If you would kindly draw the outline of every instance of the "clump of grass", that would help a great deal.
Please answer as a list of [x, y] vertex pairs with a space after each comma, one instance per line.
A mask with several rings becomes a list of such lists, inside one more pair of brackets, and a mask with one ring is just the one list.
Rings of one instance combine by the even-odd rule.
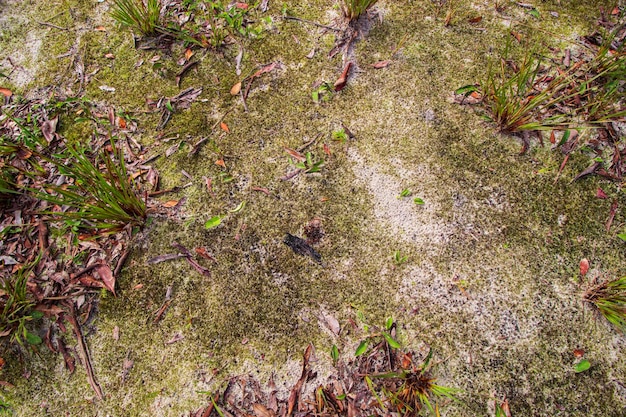
[[[129, 176], [127, 172], [122, 151], [116, 148], [114, 140], [111, 138], [111, 154], [103, 149], [93, 163], [87, 156], [84, 149], [72, 144], [68, 145], [67, 150], [73, 162], [69, 163], [64, 160], [48, 159], [57, 167], [58, 171], [74, 182], [69, 185], [48, 185], [44, 187], [53, 192], [35, 191], [36, 197], [61, 206], [66, 206], [77, 211], [46, 212], [62, 219], [80, 220], [82, 227], [94, 228], [109, 232], [114, 232], [122, 229], [127, 225], [142, 226], [146, 217], [146, 205], [144, 201], [138, 194], [134, 182]], [[101, 172], [98, 167], [102, 165], [105, 169]]]
[[344, 0], [342, 6], [342, 10], [345, 17], [350, 21], [356, 20], [357, 19], [370, 8], [373, 7], [377, 0]]
[[35, 304], [33, 299], [29, 294], [27, 286], [28, 279], [33, 269], [40, 260], [40, 255], [31, 263], [23, 266], [15, 273], [4, 277], [0, 277], [0, 337], [10, 337], [11, 342], [16, 342], [22, 345], [26, 343], [33, 345], [40, 344], [42, 341], [40, 337], [30, 332], [27, 328], [27, 323], [44, 315], [41, 312], [32, 310]]
[[487, 76], [480, 89], [483, 97], [483, 102], [491, 115], [491, 119], [503, 133], [514, 133], [524, 131], [598, 127], [605, 123], [618, 120], [626, 117], [626, 111], [623, 107], [624, 92], [623, 81], [626, 75], [626, 55], [622, 53], [621, 47], [616, 50], [611, 46], [618, 32], [617, 30], [607, 36], [606, 41], [600, 46], [592, 57], [582, 59], [565, 69], [545, 67], [541, 58], [533, 51], [529, 52], [519, 64], [506, 60], [506, 51], [498, 66], [491, 65]]
[[161, 4], [160, 0], [115, 0], [113, 6], [111, 13], [111, 17], [123, 26], [130, 27], [145, 36], [154, 36], [158, 31], [160, 20], [160, 14]]
[[592, 307], [595, 311], [603, 316], [622, 333], [626, 333], [626, 277], [600, 283], [595, 283], [586, 290], [583, 295], [583, 301]]
[[398, 372], [393, 375], [401, 384], [397, 390], [388, 392], [389, 400], [397, 409], [401, 415], [407, 417], [415, 415], [426, 406], [432, 412], [438, 409], [437, 402], [442, 399], [456, 400], [455, 394], [457, 390], [452, 388], [446, 387], [435, 383], [436, 379], [426, 371], [422, 370], [411, 371], [403, 370], [402, 372]]

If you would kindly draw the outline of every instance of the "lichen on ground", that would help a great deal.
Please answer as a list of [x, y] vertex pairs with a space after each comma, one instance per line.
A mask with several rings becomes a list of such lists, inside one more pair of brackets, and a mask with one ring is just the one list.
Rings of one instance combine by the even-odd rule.
[[[594, 177], [569, 183], [588, 161], [574, 155], [555, 182], [561, 156], [537, 145], [521, 156], [516, 139], [497, 135], [474, 109], [449, 103], [452, 90], [483, 79], [489, 61], [498, 57], [513, 28], [544, 47], [563, 47], [592, 28], [600, 6], [610, 10], [611, 1], [535, 1], [539, 20], [511, 1], [503, 15], [494, 11], [492, 1], [459, 1], [448, 27], [432, 1], [380, 1], [379, 18], [354, 48], [354, 67], [345, 89], [316, 104], [310, 95], [321, 81], [334, 83], [344, 66], [341, 54], [328, 58], [335, 35], [310, 24], [281, 19], [282, 4], [269, 1], [272, 25], [259, 40], [243, 41], [242, 76], [234, 72], [239, 45], [230, 45], [220, 52], [196, 50], [197, 64], [176, 87], [177, 60], [185, 50], [161, 51], [136, 50], [129, 32], [115, 27], [107, 12], [110, 2], [11, 2], [11, 9], [2, 10], [0, 44], [16, 66], [8, 86], [25, 94], [53, 84], [67, 93], [80, 89], [77, 62], [91, 78], [84, 88], [85, 96], [136, 116], [140, 129], [138, 139], [158, 153], [162, 189], [192, 184], [162, 199], [187, 199], [167, 218], [156, 216], [139, 236], [119, 282], [118, 297], [105, 296], [86, 332], [96, 374], [107, 399], [95, 401], [80, 367], [69, 377], [60, 359], [43, 351], [7, 366], [2, 377], [16, 386], [5, 391], [18, 415], [182, 415], [207, 404], [207, 394], [219, 388], [228, 375], [250, 373], [265, 383], [274, 372], [282, 396], [299, 376], [299, 357], [309, 341], [315, 345], [320, 382], [332, 372], [329, 350], [336, 343], [344, 356], [350, 356], [364, 334], [352, 331], [349, 322], [360, 310], [370, 323], [382, 324], [390, 316], [398, 322], [401, 343], [424, 355], [433, 348], [439, 382], [462, 389], [459, 400], [440, 411], [445, 416], [493, 416], [493, 400], [508, 398], [513, 415], [623, 416], [626, 373], [624, 337], [586, 310], [581, 302], [580, 258], [591, 260], [590, 276], [614, 277], [624, 273], [624, 245], [604, 228], [611, 201], [594, 197], [599, 185], [625, 205], [619, 186]], [[174, 96], [189, 86], [204, 89], [189, 109], [176, 111], [163, 131], [157, 131], [158, 115], [150, 113], [145, 101]], [[322, 265], [292, 252], [282, 241], [286, 233], [301, 236], [312, 218], [320, 219], [325, 235], [315, 249], [322, 255]], [[190, 248], [205, 247], [217, 261], [203, 261], [212, 277], [201, 276], [182, 259], [151, 265], [147, 260], [175, 250], [172, 241]], [[333, 2], [286, 3], [288, 14], [330, 25], [340, 13]], [[312, 141], [306, 150], [326, 162], [321, 172], [281, 179], [295, 169], [285, 148], [297, 149]], [[272, 61], [281, 65], [253, 81], [245, 110], [240, 97], [229, 94], [232, 85]], [[574, 373], [574, 349], [583, 349], [593, 366], [588, 372]], [[344, 330], [341, 338], [326, 330], [318, 316], [335, 315]], [[156, 314], [170, 286], [173, 300], [163, 319], [155, 323]], [[35, 38], [43, 45], [30, 50], [39, 57], [29, 66], [22, 46]], [[345, 142], [332, 141], [331, 134], [345, 125], [355, 136]], [[217, 228], [205, 229], [204, 223], [215, 215], [225, 216]], [[187, 154], [201, 138], [209, 139], [194, 157]], [[132, 359], [134, 365], [122, 382], [124, 358]], [[408, 261], [397, 266], [391, 256], [398, 250]], [[376, 69], [370, 64], [391, 58], [388, 68]], [[150, 62], [158, 54], [165, 67], [156, 69]], [[230, 133], [213, 126], [223, 117]], [[49, 20], [67, 31], [36, 23]], [[178, 143], [178, 150], [167, 158], [165, 150]], [[476, 15], [483, 16], [478, 26], [467, 21]], [[400, 198], [403, 189], [411, 189], [412, 198]], [[211, 178], [213, 196], [207, 191], [205, 178]], [[425, 205], [415, 205], [412, 196], [424, 199]], [[114, 327], [119, 327], [119, 341], [112, 337]], [[168, 344], [176, 334], [184, 338]], [[614, 224], [624, 222], [619, 212]], [[12, 67], [5, 59], [2, 71]]]

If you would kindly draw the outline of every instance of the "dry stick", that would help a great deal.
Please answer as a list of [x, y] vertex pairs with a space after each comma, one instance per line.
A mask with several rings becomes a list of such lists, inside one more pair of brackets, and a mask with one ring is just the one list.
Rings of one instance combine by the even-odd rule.
[[284, 16], [285, 21], [286, 20], [291, 20], [298, 21], [304, 23], [315, 25], [315, 26], [338, 32], [342, 32], [342, 30], [340, 29], [325, 25], [313, 21], [302, 19], [297, 17], [289, 16]]
[[62, 27], [46, 22], [36, 22], [39, 24], [44, 26], [48, 26], [54, 28], [66, 31], [70, 30], [68, 28]]
[[99, 400], [103, 400], [104, 396], [101, 388], [95, 378], [95, 376], [91, 362], [89, 352], [76, 317], [76, 312], [74, 302], [68, 303], [70, 313], [67, 317], [68, 320], [73, 327], [79, 348], [79, 353], [82, 355], [83, 363], [85, 367], [90, 385], [96, 394]]

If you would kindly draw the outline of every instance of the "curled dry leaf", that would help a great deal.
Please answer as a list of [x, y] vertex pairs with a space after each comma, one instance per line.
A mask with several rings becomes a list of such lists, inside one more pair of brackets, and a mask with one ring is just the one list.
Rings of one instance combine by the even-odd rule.
[[352, 65], [352, 62], [348, 62], [344, 68], [341, 75], [336, 81], [334, 84], [334, 90], [338, 92], [342, 90], [345, 86], [347, 84], [347, 80], [350, 69]]
[[268, 408], [261, 404], [257, 403], [258, 404], [253, 404], [252, 407], [254, 412], [257, 417], [275, 417], [275, 413], [271, 410], [268, 409]]
[[41, 127], [41, 131], [44, 137], [49, 144], [53, 139], [54, 139], [58, 122], [58, 116], [54, 118], [49, 120], [48, 120], [43, 123]]
[[585, 258], [583, 258], [580, 262], [579, 269], [580, 267], [580, 273], [583, 278], [587, 273], [589, 269], [590, 265], [588, 260]]

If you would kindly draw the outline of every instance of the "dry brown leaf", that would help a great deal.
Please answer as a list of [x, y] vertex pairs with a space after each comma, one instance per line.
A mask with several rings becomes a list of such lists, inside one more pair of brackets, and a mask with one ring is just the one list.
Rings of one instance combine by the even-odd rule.
[[121, 129], [125, 129], [127, 126], [127, 124], [124, 118], [120, 117], [118, 117], [118, 125]]
[[580, 267], [580, 273], [583, 278], [587, 273], [589, 269], [590, 265], [588, 260], [585, 258], [583, 258], [580, 262], [579, 269]]
[[215, 164], [221, 167], [226, 168], [226, 167], [225, 163], [223, 159], [217, 159], [219, 160], [215, 161]]
[[474, 23], [478, 23], [482, 21], [482, 16], [478, 16], [469, 19], [469, 23], [476, 24]]
[[106, 30], [105, 26], [103, 26], [99, 25], [101, 26], [97, 26], [93, 29], [96, 31], [106, 31]]
[[550, 140], [551, 144], [555, 144], [556, 143], [556, 139], [555, 135], [554, 130], [552, 130], [550, 136]]
[[107, 53], [106, 55], [105, 53], [105, 58], [110, 59], [114, 59], [115, 57], [115, 55], [111, 53]]
[[224, 122], [220, 122], [220, 128], [227, 133], [231, 133], [230, 132], [228, 125]]
[[339, 335], [340, 329], [340, 325], [337, 319], [333, 316], [329, 314], [322, 312], [319, 317], [320, 322], [328, 328], [333, 334], [338, 335]]
[[253, 404], [252, 407], [254, 412], [257, 417], [274, 417], [275, 413], [263, 405], [258, 403], [257, 404]]
[[49, 144], [53, 139], [54, 139], [58, 122], [58, 116], [52, 119], [48, 120], [47, 120], [43, 123], [41, 127], [41, 131], [44, 137]]
[[170, 200], [166, 202], [161, 205], [166, 208], [170, 208], [175, 206], [178, 205], [179, 201], [180, 200]]
[[103, 263], [96, 267], [95, 269], [98, 273], [101, 279], [104, 284], [104, 287], [115, 295], [116, 295], [115, 290], [115, 278], [113, 275], [112, 271], [108, 265]]
[[391, 62], [391, 60], [382, 60], [384, 61], [379, 61], [371, 65], [373, 67], [377, 69], [380, 69], [385, 68], [389, 66]]
[[242, 84], [241, 82], [237, 82], [237, 83], [233, 85], [230, 91], [230, 94], [234, 96], [235, 95], [239, 94], [240, 90], [241, 90]]
[[4, 95], [6, 97], [11, 97], [13, 93], [12, 92], [10, 89], [2, 87], [0, 87], [0, 94]]
[[194, 52], [189, 48], [188, 47], [185, 51], [185, 59], [188, 60], [194, 55]]
[[285, 151], [292, 157], [300, 162], [302, 162], [306, 161], [306, 157], [301, 153], [291, 148], [285, 147]]

